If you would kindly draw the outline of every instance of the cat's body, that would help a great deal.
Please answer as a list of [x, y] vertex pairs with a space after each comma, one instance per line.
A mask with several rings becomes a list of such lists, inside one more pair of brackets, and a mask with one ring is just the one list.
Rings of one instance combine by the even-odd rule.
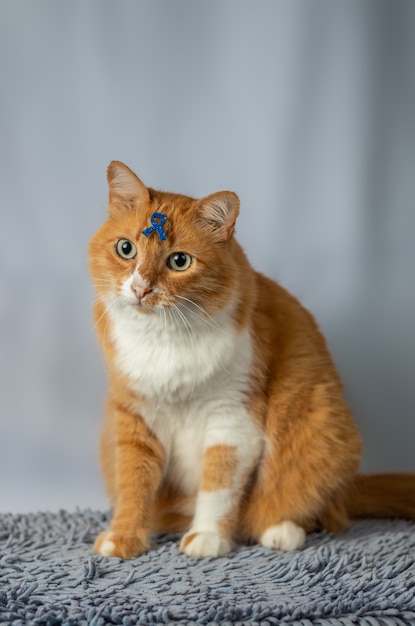
[[[125, 165], [114, 161], [107, 170], [110, 190], [109, 218], [90, 242], [90, 268], [99, 295], [95, 307], [97, 328], [110, 373], [110, 391], [101, 447], [103, 472], [115, 512], [110, 529], [99, 537], [94, 549], [105, 556], [135, 557], [148, 547], [151, 530], [185, 531], [180, 549], [192, 556], [217, 556], [230, 551], [233, 540], [261, 542], [265, 546], [289, 550], [302, 546], [306, 532], [321, 526], [337, 531], [347, 524], [349, 514], [371, 514], [370, 495], [384, 479], [376, 479], [376, 485], [355, 477], [360, 457], [360, 440], [324, 340], [311, 315], [279, 285], [254, 271], [232, 235], [239, 205], [236, 195], [226, 191], [198, 200], [148, 189]], [[400, 500], [372, 513], [415, 514], [414, 499], [403, 511]], [[386, 488], [393, 493], [395, 484]]]

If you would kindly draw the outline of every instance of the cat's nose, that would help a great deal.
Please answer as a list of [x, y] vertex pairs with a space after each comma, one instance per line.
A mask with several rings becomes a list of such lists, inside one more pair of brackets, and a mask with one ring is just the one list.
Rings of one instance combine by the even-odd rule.
[[137, 298], [139, 302], [141, 302], [145, 296], [153, 291], [152, 289], [146, 281], [133, 281], [132, 285], [131, 283], [131, 288], [133, 292]]

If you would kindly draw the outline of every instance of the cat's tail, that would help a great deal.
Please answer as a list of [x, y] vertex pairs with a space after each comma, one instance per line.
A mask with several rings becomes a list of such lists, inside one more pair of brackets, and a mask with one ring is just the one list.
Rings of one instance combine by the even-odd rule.
[[346, 506], [349, 516], [353, 518], [371, 517], [382, 518], [404, 518], [415, 519], [415, 474], [402, 473], [400, 474], [389, 474], [357, 475], [349, 489], [346, 500]]

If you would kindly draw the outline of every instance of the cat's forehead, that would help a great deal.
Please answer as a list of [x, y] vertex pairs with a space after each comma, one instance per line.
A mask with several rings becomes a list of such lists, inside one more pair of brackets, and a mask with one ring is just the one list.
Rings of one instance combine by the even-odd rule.
[[[151, 227], [156, 235], [162, 230], [167, 234], [173, 234], [176, 226], [182, 229], [186, 225], [193, 221], [191, 218], [191, 211], [193, 200], [187, 197], [158, 192], [148, 203], [133, 203], [128, 206], [122, 206], [114, 211], [110, 211], [110, 220], [112, 224], [117, 226], [122, 229], [126, 228], [130, 231], [135, 231], [140, 232]], [[159, 225], [160, 230], [156, 230]]]
[[150, 241], [171, 241], [190, 234], [195, 230], [196, 224], [194, 219], [192, 219], [192, 209], [194, 204], [194, 200], [186, 196], [182, 196], [175, 194], [160, 192], [154, 192], [150, 194], [151, 202], [145, 206], [137, 207], [136, 214], [138, 235], [142, 235]]
[[171, 220], [175, 219], [182, 220], [188, 218], [191, 213], [194, 206], [195, 200], [187, 196], [176, 194], [157, 191], [150, 189], [150, 202], [146, 208], [146, 213], [149, 214], [156, 212], [164, 214]]

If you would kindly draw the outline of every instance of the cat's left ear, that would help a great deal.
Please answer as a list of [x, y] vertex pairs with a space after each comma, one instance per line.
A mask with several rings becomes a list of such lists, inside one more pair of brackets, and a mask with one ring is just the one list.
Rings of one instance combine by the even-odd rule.
[[240, 202], [238, 197], [234, 192], [228, 191], [221, 191], [213, 194], [201, 199], [197, 203], [196, 209], [199, 222], [204, 226], [208, 226], [212, 233], [218, 241], [227, 241], [232, 237], [234, 230], [237, 217], [239, 213]]

